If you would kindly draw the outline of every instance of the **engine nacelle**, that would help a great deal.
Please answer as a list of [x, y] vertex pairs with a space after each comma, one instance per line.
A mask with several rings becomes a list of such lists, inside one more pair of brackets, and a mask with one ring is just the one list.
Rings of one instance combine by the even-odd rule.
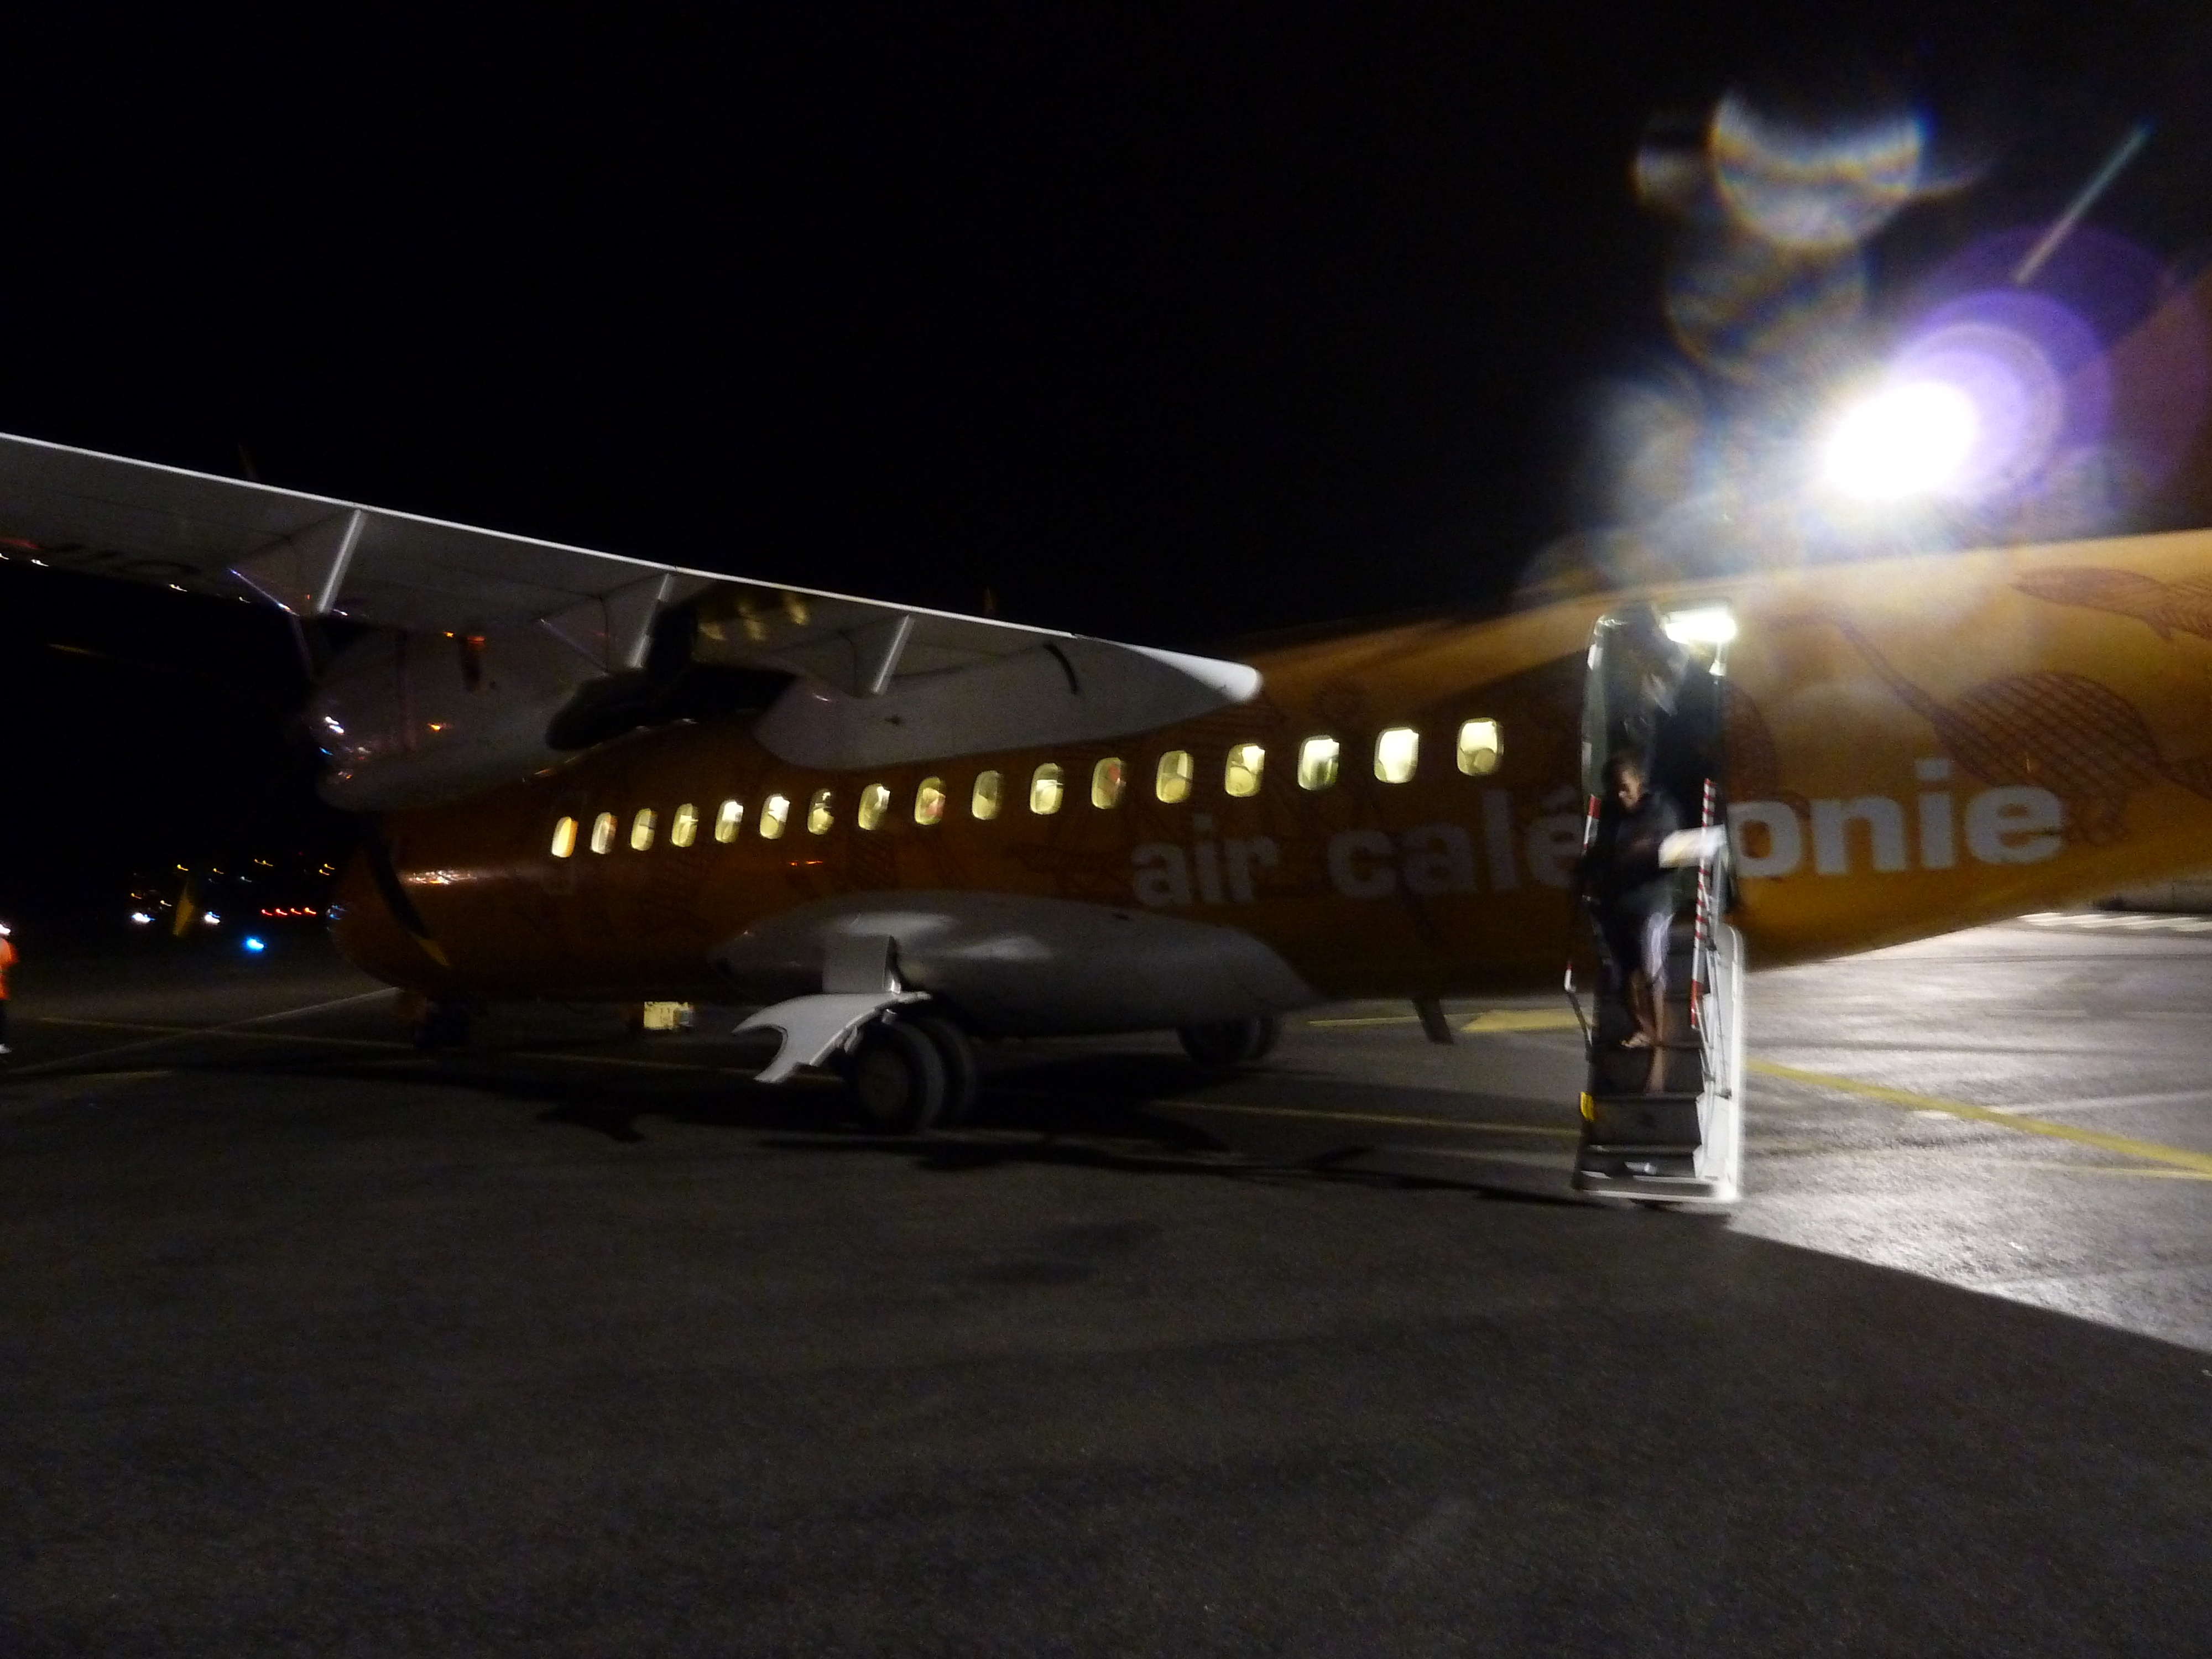
[[571, 751], [551, 745], [548, 730], [587, 686], [609, 678], [600, 667], [544, 629], [525, 625], [501, 632], [450, 635], [375, 631], [343, 648], [323, 675], [302, 718], [330, 761], [319, 790], [329, 803], [348, 811], [380, 811], [434, 804], [531, 775], [562, 763]]

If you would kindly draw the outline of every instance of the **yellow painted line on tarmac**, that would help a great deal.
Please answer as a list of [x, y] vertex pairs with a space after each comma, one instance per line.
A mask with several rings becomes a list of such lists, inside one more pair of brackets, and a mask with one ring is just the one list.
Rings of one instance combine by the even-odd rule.
[[1459, 1028], [1465, 1034], [1503, 1033], [1579, 1029], [1580, 1023], [1571, 1012], [1561, 1010], [1492, 1010], [1474, 1016]]
[[1893, 1089], [1837, 1075], [1814, 1072], [1762, 1060], [1747, 1060], [1748, 1069], [1775, 1078], [1853, 1094], [1912, 1110], [1941, 1113], [1969, 1121], [2064, 1140], [2134, 1158], [2212, 1176], [2212, 1154], [2098, 1132], [1970, 1103]]
[[525, 1060], [605, 1066], [629, 1068], [702, 1073], [726, 1072], [732, 1069], [686, 1062], [662, 1061], [627, 1057], [550, 1051], [511, 1051], [505, 1058]]
[[[143, 1023], [40, 1017], [39, 1024], [182, 1036], [204, 1036], [252, 1042], [327, 1046], [415, 1053], [412, 1043], [396, 1040], [354, 1039]], [[538, 1051], [485, 1052], [481, 1057], [718, 1074], [749, 1078], [757, 1073], [758, 1067], [740, 1068], [605, 1055]]]
[[[1565, 1011], [1505, 1009], [1487, 1011], [1474, 1016], [1458, 1027], [1462, 1032], [1474, 1035], [1577, 1029], [1578, 1023], [1571, 1013]], [[1418, 1024], [1419, 1017], [1410, 1014], [1379, 1016], [1333, 1017], [1309, 1019], [1308, 1025], [1322, 1030]]]
[[1338, 1111], [1184, 1099], [1156, 1100], [1149, 1103], [1159, 1109], [1387, 1127], [1434, 1128], [1469, 1133], [1522, 1134], [1573, 1139], [1579, 1138], [1580, 1129], [1574, 1127]]
[[163, 1036], [216, 1037], [228, 1040], [384, 1049], [410, 1048], [412, 1044], [389, 1040], [354, 1039], [244, 1030], [224, 1027], [207, 1028], [183, 1025], [50, 1017], [38, 1017], [38, 1024], [86, 1029], [150, 1033]]
[[2212, 1173], [2182, 1168], [2156, 1168], [2045, 1161], [2007, 1160], [1996, 1166], [2007, 1170], [2030, 1169], [2073, 1174], [2204, 1182], [2212, 1181]]

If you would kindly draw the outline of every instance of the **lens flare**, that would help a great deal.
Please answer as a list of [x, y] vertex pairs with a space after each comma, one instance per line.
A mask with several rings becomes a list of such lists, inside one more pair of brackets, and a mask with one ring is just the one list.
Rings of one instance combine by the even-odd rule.
[[1741, 92], [1730, 92], [1715, 109], [1709, 139], [1715, 184], [1722, 199], [1740, 225], [1777, 246], [1806, 251], [1838, 251], [1863, 243], [1912, 199], [1919, 182], [1926, 135], [1922, 119], [1909, 111], [1897, 109], [1814, 126], [1790, 122], [1755, 108]]
[[1975, 447], [1981, 423], [1973, 398], [1956, 386], [1939, 380], [1911, 380], [1886, 386], [1848, 407], [1834, 425], [1824, 451], [1825, 474], [1831, 483], [1847, 495], [1868, 501], [1893, 501], [1938, 493], [1956, 483]]
[[1868, 284], [1864, 259], [1855, 249], [1820, 255], [1774, 246], [1725, 222], [1692, 231], [1679, 241], [1665, 281], [1664, 313], [1678, 345], [1703, 368], [1735, 381], [1749, 381], [1790, 366], [1801, 374], [1806, 360], [1847, 337], [1863, 315]]

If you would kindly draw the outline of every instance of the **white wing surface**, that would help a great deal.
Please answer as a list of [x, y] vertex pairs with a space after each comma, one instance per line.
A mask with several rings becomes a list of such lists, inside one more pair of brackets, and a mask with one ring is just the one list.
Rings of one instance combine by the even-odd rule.
[[301, 617], [334, 615], [419, 635], [539, 625], [611, 673], [642, 665], [654, 617], [667, 605], [698, 600], [700, 657], [708, 660], [787, 671], [863, 700], [964, 671], [1008, 667], [1007, 659], [1048, 655], [1073, 679], [1081, 666], [1109, 667], [1098, 688], [1146, 710], [1188, 714], [1250, 697], [1259, 677], [1243, 665], [1089, 640], [1052, 630], [837, 595], [595, 551], [13, 436], [0, 435], [0, 556], [221, 596], [252, 593]]

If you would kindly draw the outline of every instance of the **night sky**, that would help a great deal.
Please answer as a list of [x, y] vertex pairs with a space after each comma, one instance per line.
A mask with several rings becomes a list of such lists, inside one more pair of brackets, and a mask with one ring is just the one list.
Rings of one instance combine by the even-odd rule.
[[[1604, 514], [1587, 465], [1594, 410], [1622, 382], [1701, 374], [1671, 340], [1660, 299], [1676, 228], [1638, 206], [1630, 179], [1640, 142], [1697, 123], [1731, 87], [1802, 110], [1886, 94], [1920, 107], [1965, 183], [1902, 210], [1867, 247], [1869, 327], [1955, 248], [1997, 229], [2046, 223], [2136, 121], [2155, 131], [2094, 217], [2185, 274], [2212, 250], [2212, 18], [2197, 7], [1778, 6], [751, 7], [588, 28], [553, 10], [426, 28], [361, 11], [226, 23], [200, 11], [5, 29], [0, 429], [636, 555], [966, 611], [993, 589], [1002, 615], [1152, 643], [1191, 646], [1334, 617], [1501, 603], [1539, 549]], [[245, 610], [9, 567], [0, 569], [7, 811], [0, 816], [0, 916], [106, 901], [133, 865], [333, 831], [301, 807], [307, 771], [280, 734], [302, 684], [283, 629]]]

